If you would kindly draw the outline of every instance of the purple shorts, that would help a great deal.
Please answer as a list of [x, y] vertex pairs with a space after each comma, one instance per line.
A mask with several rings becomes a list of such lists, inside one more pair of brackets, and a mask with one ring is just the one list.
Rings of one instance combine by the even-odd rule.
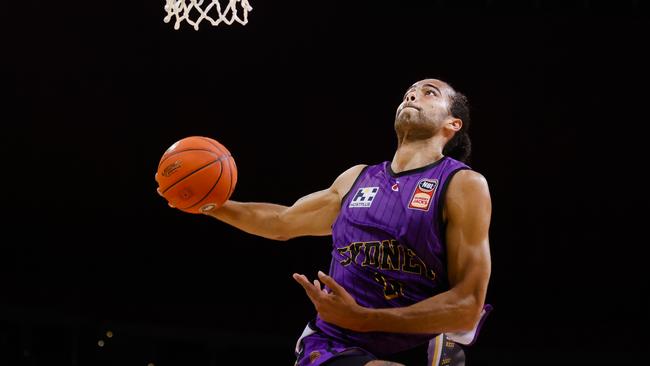
[[[362, 348], [348, 345], [330, 337], [319, 330], [311, 321], [306, 327], [297, 342], [295, 351], [297, 360], [294, 366], [318, 366], [335, 358], [349, 356], [367, 356], [372, 359], [378, 359], [372, 353]], [[437, 366], [460, 366], [465, 364], [465, 355], [461, 345], [473, 345], [485, 320], [492, 309], [492, 305], [486, 304], [481, 314], [481, 318], [473, 330], [461, 333], [445, 333], [432, 338], [428, 343], [426, 359], [426, 365]], [[399, 362], [399, 359], [395, 360], [388, 356], [388, 360]], [[419, 366], [414, 364], [408, 363], [409, 366]], [[422, 354], [423, 365], [425, 358]]]
[[299, 339], [296, 346], [296, 354], [297, 360], [294, 366], [317, 366], [336, 357], [356, 355], [367, 355], [374, 359], [376, 358], [370, 352], [358, 347], [351, 347], [335, 340], [320, 332], [310, 323], [305, 329], [302, 336]]
[[[323, 364], [336, 358], [350, 356], [366, 356], [370, 359], [378, 359], [373, 354], [359, 347], [352, 347], [337, 341], [314, 329], [308, 324], [296, 345], [296, 361], [295, 366], [318, 366]], [[441, 334], [430, 341], [428, 345], [426, 359], [423, 351], [422, 358], [422, 366], [427, 366], [431, 365], [436, 366], [459, 366], [464, 365], [465, 357], [463, 350], [460, 345], [447, 338], [445, 334]], [[408, 362], [408, 366], [420, 366]], [[402, 361], [400, 359], [391, 361]]]

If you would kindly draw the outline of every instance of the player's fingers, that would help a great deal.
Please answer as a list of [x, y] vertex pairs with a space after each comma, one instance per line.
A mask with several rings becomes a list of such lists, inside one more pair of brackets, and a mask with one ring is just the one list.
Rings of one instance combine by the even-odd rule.
[[314, 285], [323, 295], [327, 295], [329, 293], [326, 288], [324, 285], [321, 289], [321, 284], [316, 278], [314, 281]]
[[319, 271], [318, 274], [319, 279], [333, 291], [331, 292], [338, 293], [345, 292], [345, 289], [338, 284], [335, 280], [321, 271]]
[[314, 302], [316, 301], [320, 292], [320, 291], [315, 288], [307, 279], [304, 275], [300, 275], [294, 272], [293, 276], [294, 280], [295, 280], [303, 287], [307, 294], [310, 299]]

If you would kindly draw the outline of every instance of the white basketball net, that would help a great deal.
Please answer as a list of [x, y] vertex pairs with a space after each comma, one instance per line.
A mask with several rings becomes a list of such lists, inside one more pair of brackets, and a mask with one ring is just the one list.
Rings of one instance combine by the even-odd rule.
[[[179, 30], [181, 21], [185, 21], [191, 25], [198, 31], [199, 25], [203, 20], [209, 21], [214, 27], [222, 23], [229, 25], [236, 21], [242, 25], [246, 25], [248, 21], [248, 12], [253, 9], [250, 5], [248, 0], [166, 0], [165, 9], [167, 13], [164, 19], [166, 23], [170, 22], [171, 18], [175, 17], [174, 29]], [[221, 2], [228, 4], [223, 8]]]

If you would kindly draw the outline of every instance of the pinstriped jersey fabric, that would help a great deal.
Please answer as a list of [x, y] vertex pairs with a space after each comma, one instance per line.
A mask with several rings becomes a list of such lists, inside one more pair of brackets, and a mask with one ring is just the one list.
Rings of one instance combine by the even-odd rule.
[[[463, 163], [448, 157], [444, 157], [439, 160], [421, 168], [395, 173], [390, 169], [390, 161], [364, 168], [343, 200], [340, 213], [332, 227], [333, 245], [330, 275], [350, 293], [360, 305], [372, 308], [401, 307], [411, 305], [448, 289], [446, 270], [446, 251], [441, 217], [443, 196], [450, 179], [458, 170], [470, 168]], [[316, 324], [323, 332], [336, 339], [354, 346], [360, 346], [378, 356], [398, 352], [428, 341], [435, 335], [414, 335], [383, 333], [361, 333], [349, 331], [327, 323], [317, 317]]]

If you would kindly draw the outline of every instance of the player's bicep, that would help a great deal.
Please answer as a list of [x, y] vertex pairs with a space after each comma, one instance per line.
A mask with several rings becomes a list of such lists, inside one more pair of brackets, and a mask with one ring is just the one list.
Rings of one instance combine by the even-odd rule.
[[472, 307], [479, 312], [484, 303], [491, 269], [491, 264], [488, 235], [491, 213], [491, 201], [487, 183], [480, 174], [469, 170], [458, 172], [450, 183], [445, 200], [445, 208], [447, 219], [447, 232], [448, 275], [452, 289], [469, 302]]
[[329, 188], [310, 194], [299, 199], [290, 207], [280, 214], [280, 219], [287, 231], [286, 236], [293, 237], [307, 235], [330, 235], [332, 226], [339, 212], [342, 198], [349, 190], [365, 165], [357, 165], [340, 174]]
[[297, 200], [292, 206], [288, 208], [280, 215], [280, 219], [284, 227], [288, 228], [288, 236], [292, 237], [304, 235], [327, 235], [331, 234], [331, 226], [339, 213], [340, 199], [335, 189], [330, 188], [312, 193]]

